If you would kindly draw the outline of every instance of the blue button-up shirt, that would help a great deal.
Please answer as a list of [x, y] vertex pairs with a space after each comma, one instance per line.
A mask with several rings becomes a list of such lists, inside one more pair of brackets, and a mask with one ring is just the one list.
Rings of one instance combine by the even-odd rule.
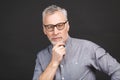
[[[66, 50], [66, 53], [57, 70], [55, 75], [54, 80], [95, 80], [95, 70], [103, 71], [104, 72], [110, 76], [111, 76], [111, 80], [120, 80], [120, 64], [108, 53], [102, 48], [94, 43], [90, 41], [86, 40], [73, 38], [69, 37], [67, 41], [65, 46]], [[47, 48], [39, 52], [37, 56], [35, 69], [34, 71], [33, 80], [38, 80], [38, 78], [40, 75], [46, 68], [50, 62], [52, 54], [52, 45], [49, 45]]]

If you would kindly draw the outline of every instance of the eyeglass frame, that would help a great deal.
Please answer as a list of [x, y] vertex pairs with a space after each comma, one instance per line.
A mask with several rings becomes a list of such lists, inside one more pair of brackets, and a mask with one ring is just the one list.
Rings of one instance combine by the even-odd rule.
[[[58, 30], [63, 30], [65, 28], [65, 24], [69, 21], [67, 19], [65, 22], [61, 22], [54, 25], [53, 24], [45, 25], [43, 23], [43, 25], [48, 32], [50, 32], [54, 31], [55, 26]], [[63, 28], [59, 29], [58, 26], [59, 25], [62, 24]], [[48, 30], [47, 28], [49, 25], [52, 30]]]

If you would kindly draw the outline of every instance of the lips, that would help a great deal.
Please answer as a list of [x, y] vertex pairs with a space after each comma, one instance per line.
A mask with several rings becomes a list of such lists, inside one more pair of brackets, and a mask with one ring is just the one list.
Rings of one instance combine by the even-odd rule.
[[56, 37], [52, 38], [52, 41], [56, 41], [55, 42], [63, 40], [62, 39], [62, 37]]

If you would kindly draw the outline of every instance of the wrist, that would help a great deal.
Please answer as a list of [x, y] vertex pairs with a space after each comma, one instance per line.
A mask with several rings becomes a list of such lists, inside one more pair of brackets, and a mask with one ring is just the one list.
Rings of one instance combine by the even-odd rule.
[[54, 67], [58, 67], [59, 66], [59, 62], [55, 61], [51, 61], [51, 66]]

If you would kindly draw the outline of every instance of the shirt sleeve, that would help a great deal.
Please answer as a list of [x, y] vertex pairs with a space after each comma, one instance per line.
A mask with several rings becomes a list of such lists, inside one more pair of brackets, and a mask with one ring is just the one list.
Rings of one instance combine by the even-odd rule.
[[100, 47], [98, 48], [97, 48], [95, 52], [96, 58], [96, 63], [98, 67], [98, 70], [102, 71], [109, 75], [110, 77], [111, 75], [111, 80], [120, 80], [120, 66], [119, 62], [108, 53], [102, 48]]
[[39, 77], [42, 72], [42, 68], [40, 62], [38, 61], [40, 61], [38, 56], [37, 55], [36, 63], [34, 71], [33, 78], [32, 80], [38, 80]]

